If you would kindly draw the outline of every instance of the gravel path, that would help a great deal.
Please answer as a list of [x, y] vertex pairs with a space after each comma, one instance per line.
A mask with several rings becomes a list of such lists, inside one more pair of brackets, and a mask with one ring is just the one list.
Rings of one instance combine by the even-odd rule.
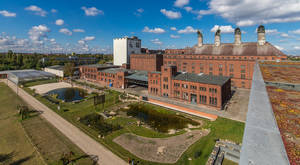
[[[127, 163], [100, 144], [94, 140], [64, 119], [50, 109], [20, 88], [18, 88], [18, 94], [23, 100], [29, 104], [34, 108], [37, 110], [43, 111], [42, 116], [67, 137], [75, 144], [85, 152], [86, 154], [91, 155], [98, 157], [98, 164], [103, 165], [126, 165]], [[17, 92], [17, 88], [16, 85], [9, 81], [8, 82], [9, 86], [13, 91]], [[7, 81], [5, 80], [0, 80], [1, 81], [7, 83]]]

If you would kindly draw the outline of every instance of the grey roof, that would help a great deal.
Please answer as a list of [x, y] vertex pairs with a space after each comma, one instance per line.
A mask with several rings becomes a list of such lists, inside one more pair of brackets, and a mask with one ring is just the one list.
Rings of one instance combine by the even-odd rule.
[[232, 43], [223, 43], [222, 42], [220, 46], [216, 46], [213, 44], [203, 44], [201, 47], [195, 46], [192, 48], [188, 48], [191, 52], [191, 54], [206, 55], [230, 55], [257, 56], [269, 56], [273, 55], [276, 56], [285, 55], [284, 53], [271, 44], [267, 42], [262, 46], [258, 45], [257, 42], [244, 42], [239, 45], [236, 45]]
[[53, 66], [45, 67], [47, 68], [59, 70], [64, 70], [64, 66], [59, 65], [55, 65]]
[[115, 68], [120, 66], [116, 66], [107, 64], [93, 64], [91, 65], [83, 65], [81, 66], [94, 68], [96, 67], [97, 68], [110, 68], [108, 67]]
[[128, 76], [125, 77], [128, 79], [130, 79], [142, 81], [147, 81], [148, 83], [148, 72], [146, 71], [136, 71], [136, 72]]
[[289, 165], [289, 161], [287, 155], [275, 118], [266, 89], [265, 84], [260, 71], [258, 64], [256, 64], [254, 68], [253, 78], [248, 107], [247, 118], [244, 133], [239, 164], [244, 165], [252, 164], [263, 165]]
[[109, 69], [104, 69], [99, 71], [99, 72], [108, 73], [114, 74], [118, 72], [124, 72], [129, 70], [122, 68], [107, 68]]
[[202, 74], [186, 73], [182, 73], [178, 72], [173, 78], [175, 80], [179, 80], [193, 82], [208, 84], [221, 85], [222, 85], [227, 82], [230, 78], [231, 77], [220, 76], [210, 75]]

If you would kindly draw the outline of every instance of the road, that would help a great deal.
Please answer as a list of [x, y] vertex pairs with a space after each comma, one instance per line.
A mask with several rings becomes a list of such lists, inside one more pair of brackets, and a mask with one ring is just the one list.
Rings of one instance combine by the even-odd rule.
[[[35, 109], [43, 112], [41, 115], [50, 123], [54, 126], [67, 137], [75, 144], [84, 152], [89, 155], [94, 155], [98, 157], [98, 164], [101, 165], [126, 165], [127, 163], [123, 160], [114, 154], [106, 148], [96, 141], [87, 135], [57, 114], [40, 102], [20, 88], [18, 88], [18, 94], [21, 98]], [[9, 81], [8, 82], [8, 86], [15, 92], [17, 92], [17, 88], [16, 85]], [[7, 83], [7, 80], [3, 80], [1, 81]]]

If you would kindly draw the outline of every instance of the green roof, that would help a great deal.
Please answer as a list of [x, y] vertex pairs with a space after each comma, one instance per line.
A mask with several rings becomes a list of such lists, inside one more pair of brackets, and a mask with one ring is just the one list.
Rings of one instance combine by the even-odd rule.
[[178, 72], [173, 78], [173, 80], [179, 80], [193, 82], [208, 84], [218, 85], [222, 85], [221, 86], [227, 82], [230, 78], [230, 77], [221, 76], [209, 75], [202, 74], [186, 73], [182, 73]]

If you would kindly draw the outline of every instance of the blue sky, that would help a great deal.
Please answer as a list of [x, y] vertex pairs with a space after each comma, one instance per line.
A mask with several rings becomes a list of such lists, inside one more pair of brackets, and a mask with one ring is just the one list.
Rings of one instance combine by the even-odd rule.
[[267, 32], [267, 40], [288, 54], [300, 54], [300, 1], [290, 0], [250, 0], [125, 0], [112, 0], [108, 1], [104, 0], [20, 0], [16, 1], [6, 0], [0, 0], [0, 20], [1, 24], [0, 29], [0, 52], [6, 51], [11, 49], [17, 52], [49, 52], [108, 53], [112, 52], [112, 42], [113, 38], [135, 35], [142, 39], [142, 46], [152, 49], [179, 48], [183, 48], [187, 46], [193, 46], [197, 41], [196, 30], [200, 29], [204, 36], [204, 43], [212, 43], [214, 39], [214, 30], [220, 28], [222, 32], [222, 42], [233, 42], [233, 29], [238, 26], [243, 30], [242, 38], [243, 42], [254, 42], [257, 40], [255, 31], [257, 26], [261, 24], [265, 25]]

